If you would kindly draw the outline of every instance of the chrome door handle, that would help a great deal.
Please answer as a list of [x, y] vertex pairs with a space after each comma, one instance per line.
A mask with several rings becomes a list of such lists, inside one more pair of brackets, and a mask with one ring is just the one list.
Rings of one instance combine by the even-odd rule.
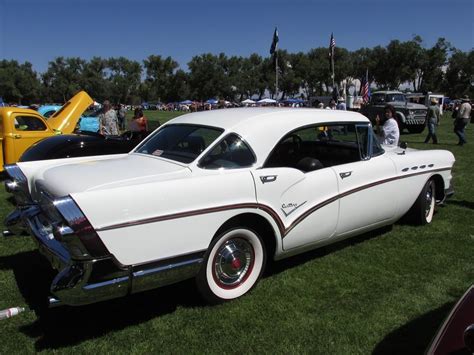
[[341, 178], [342, 179], [346, 178], [350, 176], [351, 176], [352, 172], [353, 171], [349, 171], [347, 172], [343, 172], [339, 173], [339, 174]]
[[16, 139], [18, 139], [22, 137], [22, 135], [20, 134], [14, 134], [14, 136], [12, 136]]
[[270, 175], [266, 176], [260, 176], [260, 179], [263, 184], [272, 182], [276, 181], [277, 177], [277, 175]]

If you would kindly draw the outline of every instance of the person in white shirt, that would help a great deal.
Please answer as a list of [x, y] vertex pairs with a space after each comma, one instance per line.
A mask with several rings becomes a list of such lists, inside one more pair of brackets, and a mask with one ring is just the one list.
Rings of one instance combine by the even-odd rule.
[[[384, 109], [384, 118], [380, 119], [379, 115], [377, 115], [375, 120], [376, 124], [376, 130], [378, 137], [379, 143], [386, 145], [393, 145], [397, 146], [399, 142], [400, 133], [399, 129], [398, 124], [395, 118], [395, 108], [391, 105], [386, 105]], [[380, 126], [382, 123], [382, 127]]]
[[336, 110], [336, 103], [334, 99], [331, 99], [328, 106], [327, 105], [326, 109], [335, 110]]
[[462, 103], [457, 113], [456, 118], [454, 122], [454, 133], [458, 136], [459, 140], [458, 145], [462, 146], [467, 143], [465, 136], [465, 131], [464, 133], [465, 128], [469, 122], [471, 114], [472, 106], [471, 108], [470, 100], [468, 96], [463, 96]]

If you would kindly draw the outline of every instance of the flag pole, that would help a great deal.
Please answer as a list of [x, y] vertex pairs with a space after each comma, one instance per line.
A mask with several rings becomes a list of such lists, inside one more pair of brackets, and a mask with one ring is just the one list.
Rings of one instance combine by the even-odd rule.
[[275, 100], [279, 99], [278, 98], [278, 58], [277, 51], [275, 51]]
[[334, 63], [334, 54], [335, 42], [334, 37], [332, 32], [331, 34], [329, 48], [329, 54], [331, 62], [330, 61], [331, 69], [331, 76], [332, 80], [333, 94], [335, 91], [335, 82]]

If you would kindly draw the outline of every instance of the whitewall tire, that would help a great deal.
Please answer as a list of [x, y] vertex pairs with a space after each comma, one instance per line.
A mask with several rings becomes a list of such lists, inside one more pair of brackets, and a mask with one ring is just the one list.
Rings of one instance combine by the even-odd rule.
[[206, 300], [211, 303], [219, 303], [228, 300], [236, 299], [250, 291], [256, 284], [260, 278], [265, 266], [266, 260], [266, 255], [265, 246], [260, 237], [257, 233], [244, 227], [241, 227], [229, 230], [216, 237], [211, 244], [207, 253], [200, 271], [197, 276], [197, 283], [199, 291]]

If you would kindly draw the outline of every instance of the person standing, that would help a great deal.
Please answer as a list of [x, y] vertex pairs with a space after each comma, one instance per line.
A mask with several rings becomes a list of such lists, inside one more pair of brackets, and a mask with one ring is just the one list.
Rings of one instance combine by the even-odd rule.
[[117, 113], [118, 118], [118, 122], [120, 130], [125, 130], [125, 126], [126, 112], [125, 106], [119, 103]]
[[347, 110], [346, 104], [344, 99], [345, 98], [341, 97], [338, 99], [338, 103], [336, 107], [337, 110], [345, 110], [343, 111]]
[[[379, 143], [386, 145], [398, 145], [400, 134], [398, 124], [395, 118], [395, 108], [391, 105], [386, 105], [384, 108], [384, 118], [380, 119], [379, 115], [377, 115], [375, 120], [376, 124], [376, 130], [378, 137]], [[380, 126], [382, 123], [382, 127]]]
[[113, 110], [109, 101], [105, 100], [103, 104], [103, 112], [99, 116], [99, 132], [103, 135], [107, 136], [108, 135], [119, 135], [118, 120], [115, 110]]
[[[146, 118], [143, 113], [143, 111], [140, 107], [134, 110], [134, 115], [131, 122], [130, 121], [129, 130], [133, 132], [139, 132], [144, 133], [148, 132], [148, 123]], [[159, 127], [159, 123], [158, 121], [158, 125]]]
[[462, 103], [456, 116], [454, 124], [454, 133], [458, 136], [459, 140], [458, 145], [462, 146], [467, 143], [465, 136], [464, 130], [470, 119], [471, 112], [472, 108], [471, 106], [469, 97], [465, 96], [462, 100]]
[[438, 142], [436, 134], [436, 128], [439, 124], [440, 118], [440, 110], [438, 104], [438, 102], [436, 98], [431, 98], [431, 104], [428, 109], [427, 117], [426, 121], [428, 128], [428, 134], [424, 142], [425, 143], [429, 143], [430, 139], [432, 139], [433, 140], [433, 144], [437, 144]]
[[336, 110], [336, 101], [333, 99], [331, 99], [328, 106], [327, 105], [326, 109], [335, 110]]

